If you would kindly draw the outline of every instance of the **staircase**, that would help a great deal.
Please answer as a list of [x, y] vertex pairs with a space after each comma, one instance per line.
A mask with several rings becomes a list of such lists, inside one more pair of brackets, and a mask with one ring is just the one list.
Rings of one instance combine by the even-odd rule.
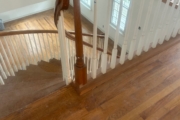
[[30, 65], [25, 69], [27, 70], [19, 70], [15, 75], [17, 76], [10, 76], [6, 79], [5, 80], [5, 85], [0, 87], [0, 99], [1, 97], [0, 104], [0, 112], [1, 110], [0, 118], [1, 118], [23, 108], [29, 104], [39, 99], [56, 91], [65, 86], [65, 83], [62, 78], [62, 73], [61, 64], [59, 60], [52, 59], [50, 62], [41, 61], [38, 65]]
[[[97, 0], [94, 4], [94, 20], [93, 33], [91, 34], [82, 32], [81, 21], [80, 16], [79, 1], [74, 2], [74, 14], [75, 32], [71, 31], [67, 31], [64, 26], [64, 10], [68, 9], [69, 5], [69, 1], [62, 0], [62, 1], [57, 0], [55, 5], [54, 20], [57, 30], [30, 30], [10, 31], [0, 32], [0, 44], [1, 48], [0, 59], [0, 72], [1, 70], [0, 82], [2, 85], [6, 84], [4, 80], [8, 78], [8, 76], [15, 76], [15, 73], [21, 70], [26, 70], [26, 67], [32, 64], [37, 66], [39, 62], [44, 61], [48, 62], [52, 59], [61, 60], [62, 66], [62, 71], [63, 79], [67, 85], [73, 83], [76, 87], [80, 88], [91, 80], [95, 80], [98, 76], [106, 74], [109, 71], [115, 68], [119, 64], [123, 65], [127, 60], [132, 60], [136, 56], [140, 56], [143, 52], [147, 52], [151, 48], [155, 48], [159, 44], [163, 44], [164, 40], [168, 41], [171, 37], [175, 37], [179, 30], [179, 6], [180, 0], [167, 0], [157, 1], [153, 0], [148, 2], [150, 4], [147, 8], [145, 7], [147, 2], [144, 0], [139, 1], [140, 8], [136, 12], [137, 16], [135, 19], [133, 18], [134, 10], [137, 4], [135, 4], [134, 0], [130, 1], [130, 8], [128, 13], [125, 32], [122, 40], [119, 39], [119, 27], [115, 27], [115, 36], [113, 48], [110, 50], [108, 45], [109, 39], [110, 22], [111, 0], [109, 0], [109, 6], [106, 11], [107, 11], [107, 22], [105, 27], [104, 34], [98, 34], [98, 28], [97, 24], [98, 22], [97, 11], [98, 13]], [[122, 5], [125, 4], [122, 0], [119, 7], [119, 14], [117, 23], [120, 24], [121, 16], [123, 9]], [[144, 15], [143, 10], [145, 9], [149, 13], [144, 18], [143, 15]], [[139, 25], [143, 23], [141, 32]], [[159, 23], [156, 27], [156, 22], [157, 20]], [[122, 44], [120, 45], [118, 41], [122, 41]], [[121, 50], [118, 50], [119, 46], [121, 45]], [[134, 24], [134, 29], [132, 29], [132, 25]], [[130, 33], [133, 33], [131, 38]], [[152, 21], [149, 21], [151, 17]], [[47, 19], [47, 21], [52, 22]], [[157, 14], [162, 13], [159, 15]]]
[[[110, 16], [111, 6], [107, 7], [107, 22], [104, 30], [104, 34], [98, 34], [98, 6], [98, 0], [95, 0], [94, 7], [94, 20], [93, 33], [91, 34], [82, 32], [82, 28], [80, 16], [80, 0], [74, 0], [74, 15], [75, 31], [67, 31], [64, 26], [65, 25], [64, 18], [64, 11], [68, 9], [69, 5], [69, 0], [57, 0], [55, 5], [54, 22], [57, 28], [53, 27], [54, 30], [8, 30], [0, 33], [0, 84], [5, 86], [0, 86], [0, 95], [2, 99], [0, 111], [8, 107], [10, 111], [5, 111], [1, 114], [6, 115], [11, 113], [25, 105], [29, 104], [35, 100], [58, 89], [63, 86], [72, 84], [79, 93], [82, 94], [87, 92], [108, 81], [115, 78], [125, 71], [147, 60], [157, 53], [153, 53], [149, 54], [148, 51], [155, 51], [155, 48], [159, 53], [166, 48], [168, 48], [167, 41], [169, 41], [171, 37], [175, 38], [180, 32], [180, 6], [179, 8], [180, 0], [162, 0], [157, 1], [153, 0], [150, 1], [140, 0], [138, 11], [133, 11], [136, 6], [135, 0], [131, 0], [130, 9], [128, 12], [126, 27], [123, 39], [120, 39], [119, 34], [119, 26], [121, 18], [120, 15], [123, 11], [123, 6], [122, 8], [123, 1], [120, 1], [118, 21], [118, 25], [115, 29], [114, 38], [114, 44], [112, 49], [109, 49]], [[165, 46], [163, 50], [156, 47], [162, 44]], [[147, 12], [147, 16], [143, 16], [143, 12], [144, 8]], [[26, 95], [33, 90], [37, 92]], [[149, 2], [149, 6], [147, 8], [145, 2]], [[15, 101], [20, 101], [15, 107]], [[132, 17], [136, 12], [137, 18]], [[18, 95], [19, 91], [23, 91], [21, 95]], [[111, 5], [112, 0], [109, 0], [109, 5]], [[146, 56], [141, 59], [140, 55]], [[8, 99], [10, 95], [13, 99]], [[121, 45], [118, 41], [122, 41]]]

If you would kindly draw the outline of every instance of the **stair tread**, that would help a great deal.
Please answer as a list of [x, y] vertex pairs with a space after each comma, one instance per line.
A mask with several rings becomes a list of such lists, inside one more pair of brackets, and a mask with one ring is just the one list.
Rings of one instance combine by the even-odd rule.
[[1, 102], [0, 113], [0, 118], [5, 116], [18, 110], [35, 101], [59, 89], [65, 86], [65, 83], [62, 78], [62, 74], [61, 65], [57, 65], [60, 61], [52, 60], [55, 62], [50, 61], [50, 63], [45, 62], [41, 61], [38, 66], [34, 65], [27, 66], [27, 70], [21, 70], [17, 72], [15, 77], [8, 77], [8, 78], [5, 82], [5, 86], [0, 86], [0, 94]]

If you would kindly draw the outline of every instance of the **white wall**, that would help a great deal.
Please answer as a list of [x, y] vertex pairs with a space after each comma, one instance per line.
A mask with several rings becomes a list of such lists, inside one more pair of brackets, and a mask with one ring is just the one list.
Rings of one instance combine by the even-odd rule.
[[0, 19], [3, 19], [4, 22], [7, 22], [17, 19], [34, 14], [51, 9], [54, 7], [55, 1], [56, 0], [0, 0]]

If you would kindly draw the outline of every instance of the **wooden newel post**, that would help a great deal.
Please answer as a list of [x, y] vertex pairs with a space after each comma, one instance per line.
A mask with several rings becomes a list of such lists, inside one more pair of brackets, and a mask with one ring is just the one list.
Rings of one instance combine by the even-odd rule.
[[75, 67], [75, 83], [78, 85], [83, 85], [87, 83], [87, 68], [85, 64], [84, 65], [83, 54], [83, 46], [82, 31], [81, 19], [80, 4], [80, 0], [74, 0], [74, 17], [75, 31], [75, 35], [76, 43], [75, 41], [76, 51], [76, 58], [77, 56]]

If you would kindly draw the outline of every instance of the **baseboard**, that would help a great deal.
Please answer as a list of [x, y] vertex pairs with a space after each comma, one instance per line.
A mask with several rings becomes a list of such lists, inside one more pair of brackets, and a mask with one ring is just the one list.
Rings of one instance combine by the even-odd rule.
[[46, 1], [38, 3], [24, 7], [9, 11], [1, 13], [0, 14], [0, 19], [2, 19], [4, 23], [12, 21], [18, 19], [28, 16], [38, 13], [49, 10], [54, 8], [54, 5], [55, 1], [53, 0], [49, 0], [51, 1]]

